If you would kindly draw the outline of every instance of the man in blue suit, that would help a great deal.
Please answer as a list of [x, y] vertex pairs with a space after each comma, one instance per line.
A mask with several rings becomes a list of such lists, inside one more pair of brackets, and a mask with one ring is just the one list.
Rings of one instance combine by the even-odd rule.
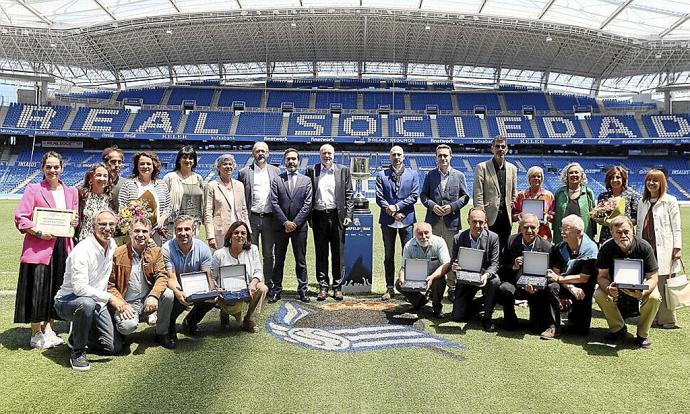
[[288, 244], [291, 240], [295, 263], [299, 297], [302, 302], [309, 302], [307, 286], [308, 280], [306, 263], [307, 233], [308, 226], [307, 222], [312, 206], [312, 186], [310, 178], [298, 172], [299, 158], [299, 152], [291, 147], [284, 151], [284, 162], [286, 171], [273, 179], [271, 183], [271, 204], [273, 209], [275, 244], [275, 265], [273, 269], [273, 285], [268, 299], [269, 303], [274, 303], [281, 298], [284, 265]]
[[404, 158], [404, 150], [399, 146], [393, 146], [389, 152], [391, 166], [377, 173], [376, 180], [376, 203], [381, 207], [379, 222], [382, 232], [385, 253], [384, 264], [386, 284], [386, 293], [382, 296], [382, 300], [386, 301], [394, 297], [395, 245], [396, 235], [400, 235], [401, 250], [412, 237], [413, 225], [416, 220], [414, 208], [419, 192], [419, 179], [417, 173], [409, 168], [405, 168], [403, 164]]
[[[460, 211], [468, 203], [469, 199], [465, 176], [462, 172], [451, 167], [452, 152], [450, 147], [445, 144], [437, 145], [436, 151], [437, 169], [430, 171], [425, 178], [420, 197], [421, 202], [427, 207], [425, 222], [431, 224], [433, 234], [442, 237], [446, 244], [449, 252], [451, 251], [455, 234], [461, 229]], [[448, 295], [449, 300], [453, 303], [456, 283], [454, 272], [450, 271], [447, 275]]]

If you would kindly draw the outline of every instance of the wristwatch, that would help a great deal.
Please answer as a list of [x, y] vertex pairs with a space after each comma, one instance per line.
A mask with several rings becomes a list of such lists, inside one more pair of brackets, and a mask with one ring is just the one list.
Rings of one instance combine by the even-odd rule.
[[43, 238], [42, 237], [43, 234], [41, 230], [36, 230], [35, 233], [35, 237], [39, 238]]

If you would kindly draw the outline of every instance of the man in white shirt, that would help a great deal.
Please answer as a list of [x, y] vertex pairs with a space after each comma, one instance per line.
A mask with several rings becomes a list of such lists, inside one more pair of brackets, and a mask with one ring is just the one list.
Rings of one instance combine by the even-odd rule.
[[252, 154], [254, 162], [250, 165], [239, 170], [238, 180], [243, 183], [245, 191], [245, 198], [249, 215], [249, 222], [251, 229], [252, 244], [258, 245], [261, 240], [261, 249], [265, 281], [268, 287], [272, 288], [272, 270], [274, 266], [274, 249], [275, 241], [272, 228], [273, 224], [273, 212], [270, 200], [271, 186], [271, 181], [280, 174], [279, 168], [268, 163], [269, 149], [265, 142], [256, 142], [253, 147]]
[[354, 205], [352, 185], [349, 168], [334, 163], [334, 147], [329, 144], [323, 144], [320, 149], [320, 163], [307, 169], [306, 175], [311, 179], [313, 191], [313, 209], [310, 219], [310, 223], [313, 230], [316, 261], [316, 276], [319, 283], [319, 293], [316, 300], [322, 301], [327, 298], [329, 288], [328, 265], [330, 248], [333, 297], [337, 300], [343, 300], [341, 287], [343, 268], [343, 252], [345, 228], [351, 223]]
[[107, 304], [117, 311], [122, 311], [127, 304], [124, 300], [107, 292], [107, 287], [112, 267], [114, 250], [117, 246], [112, 236], [117, 224], [117, 218], [111, 210], [101, 210], [93, 219], [93, 234], [76, 245], [67, 258], [64, 281], [55, 298], [55, 309], [60, 318], [72, 322], [68, 343], [71, 349], [70, 362], [73, 369], [83, 372], [91, 368], [86, 355], [87, 344], [91, 349], [107, 354], [117, 354], [121, 348], [120, 336], [115, 334], [111, 316]]

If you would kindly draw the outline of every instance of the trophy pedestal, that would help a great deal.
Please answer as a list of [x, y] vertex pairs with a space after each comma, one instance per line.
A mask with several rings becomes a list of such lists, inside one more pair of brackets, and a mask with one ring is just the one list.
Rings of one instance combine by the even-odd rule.
[[369, 208], [369, 200], [363, 197], [355, 197], [353, 201], [354, 203], [354, 208], [353, 212], [355, 213], [362, 214], [370, 214], [371, 212]]
[[363, 213], [355, 212], [353, 215], [353, 223], [345, 229], [344, 258], [344, 272], [342, 282], [342, 290], [344, 294], [357, 293], [370, 293], [372, 288], [373, 242], [373, 215], [369, 212]]

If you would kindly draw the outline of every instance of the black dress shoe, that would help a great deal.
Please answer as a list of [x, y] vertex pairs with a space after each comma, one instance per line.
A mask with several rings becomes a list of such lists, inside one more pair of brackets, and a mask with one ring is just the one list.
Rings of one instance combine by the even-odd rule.
[[269, 295], [268, 299], [268, 303], [274, 303], [280, 300], [281, 299], [281, 295], [279, 293], [271, 292]]
[[442, 319], [446, 316], [442, 309], [438, 309], [433, 311], [433, 317], [437, 319]]
[[516, 330], [519, 326], [518, 320], [517, 317], [512, 317], [505, 318], [504, 316], [504, 323], [503, 328], [506, 330], [511, 331]]
[[299, 297], [300, 301], [305, 302], [303, 303], [308, 303], [310, 302], [310, 298], [307, 293], [300, 293]]
[[615, 332], [608, 333], [605, 337], [606, 341], [612, 342], [616, 342], [626, 337], [627, 333], [627, 326], [624, 325], [621, 329]]
[[192, 324], [188, 322], [187, 318], [186, 317], [183, 321], [183, 328], [185, 332], [188, 336], [194, 337], [198, 335], [199, 334], [199, 330], [197, 324]]
[[328, 295], [328, 290], [326, 289], [320, 289], [320, 290], [317, 296], [317, 301], [323, 301], [327, 299]]
[[166, 334], [160, 335], [156, 334], [156, 342], [160, 344], [163, 347], [167, 349], [175, 349], [176, 347], [176, 341], [170, 337]]
[[228, 327], [229, 325], [229, 316], [226, 312], [222, 311], [220, 313], [220, 323], [221, 327]]
[[447, 298], [450, 302], [454, 302], [455, 300], [455, 289], [449, 289], [448, 291]]
[[341, 290], [335, 290], [334, 293], [334, 299], [337, 301], [342, 301], [344, 298], [343, 294]]
[[496, 332], [496, 328], [492, 320], [484, 320], [482, 323], [483, 331], [491, 333]]

